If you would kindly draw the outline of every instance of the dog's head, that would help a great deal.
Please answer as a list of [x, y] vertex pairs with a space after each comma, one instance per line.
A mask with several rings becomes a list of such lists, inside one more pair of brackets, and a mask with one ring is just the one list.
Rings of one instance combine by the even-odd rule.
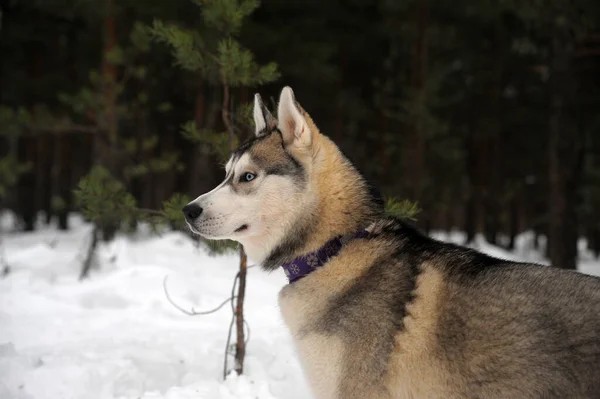
[[187, 223], [192, 231], [208, 239], [230, 239], [242, 243], [255, 261], [263, 258], [304, 215], [311, 214], [316, 202], [315, 191], [309, 183], [315, 151], [315, 137], [320, 134], [308, 117], [295, 101], [293, 91], [287, 86], [281, 92], [278, 108], [278, 121], [269, 113], [257, 93], [254, 104], [255, 137], [238, 148], [231, 156], [226, 165], [224, 181], [211, 191], [200, 196], [183, 208]]

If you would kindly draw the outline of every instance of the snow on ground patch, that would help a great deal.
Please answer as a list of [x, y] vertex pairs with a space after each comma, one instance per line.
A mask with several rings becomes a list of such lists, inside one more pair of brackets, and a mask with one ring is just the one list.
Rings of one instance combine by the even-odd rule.
[[[297, 399], [310, 397], [288, 333], [280, 317], [277, 305], [277, 293], [286, 282], [283, 273], [268, 274], [254, 267], [248, 271], [246, 315], [251, 331], [243, 376], [230, 375], [226, 380], [222, 380], [224, 347], [231, 314], [227, 307], [212, 315], [192, 317], [183, 315], [169, 304], [163, 292], [163, 279], [168, 276], [167, 285], [172, 299], [185, 308], [211, 309], [230, 295], [232, 281], [237, 271], [236, 258], [232, 256], [213, 258], [198, 249], [188, 237], [179, 233], [168, 233], [158, 238], [142, 232], [132, 237], [119, 237], [114, 242], [100, 246], [98, 255], [103, 267], [84, 282], [76, 281], [91, 227], [76, 219], [70, 232], [60, 232], [44, 227], [33, 233], [4, 235], [5, 255], [13, 270], [8, 277], [0, 280], [0, 399], [99, 399], [110, 398], [131, 399], [238, 398], [259, 399]], [[511, 253], [490, 245], [479, 237], [473, 246], [502, 258], [543, 261], [542, 257], [529, 249], [524, 235], [517, 242], [517, 251]], [[581, 265], [584, 272], [600, 275], [600, 263], [584, 252]], [[461, 235], [436, 233], [437, 238], [461, 243]], [[0, 224], [6, 232], [10, 223], [0, 218]]]
[[244, 398], [261, 399], [310, 397], [292, 348], [290, 338], [279, 316], [276, 295], [286, 279], [280, 274], [268, 275], [255, 268], [249, 270], [246, 312], [252, 335], [249, 343], [244, 377], [231, 376], [222, 382], [224, 348], [231, 315], [227, 308], [207, 316], [190, 317], [183, 315], [168, 303], [163, 292], [163, 280], [167, 275], [169, 292], [175, 301], [183, 306], [207, 309], [217, 305], [230, 295], [231, 285], [237, 270], [236, 257], [210, 257], [200, 250], [183, 234], [169, 233], [159, 238], [120, 238], [98, 249], [103, 269], [94, 272], [89, 280], [80, 283], [77, 279], [83, 249], [90, 231], [89, 226], [76, 222], [77, 227], [66, 233], [48, 229], [26, 234], [8, 234], [5, 238], [5, 254], [13, 272], [0, 281], [0, 398], [71, 399], [94, 398]]

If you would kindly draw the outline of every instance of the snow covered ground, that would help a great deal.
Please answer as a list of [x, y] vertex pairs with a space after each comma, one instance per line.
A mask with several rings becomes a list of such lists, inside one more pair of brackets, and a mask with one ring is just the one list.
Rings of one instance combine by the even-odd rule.
[[[174, 301], [186, 308], [208, 309], [216, 306], [229, 296], [237, 265], [235, 256], [209, 257], [184, 234], [168, 233], [158, 237], [142, 232], [130, 237], [121, 236], [108, 245], [101, 245], [98, 252], [102, 267], [85, 282], [78, 282], [77, 277], [91, 228], [74, 216], [71, 231], [62, 233], [46, 226], [33, 233], [11, 233], [10, 217], [4, 215], [0, 222], [3, 233], [5, 258], [12, 267], [11, 275], [0, 280], [0, 399], [97, 399], [104, 398], [157, 399], [210, 398], [295, 399], [311, 397], [277, 308], [277, 292], [286, 281], [282, 272], [267, 274], [256, 268], [249, 269], [246, 309], [247, 320], [251, 327], [244, 376], [232, 375], [222, 382], [224, 347], [231, 314], [227, 307], [211, 315], [190, 317], [182, 314], [165, 299], [162, 280], [168, 275], [168, 290]], [[475, 246], [495, 256], [544, 262], [543, 258], [530, 248], [531, 236], [524, 234], [519, 237], [517, 250], [512, 254], [478, 239]], [[594, 261], [582, 242], [580, 268], [583, 272], [600, 275], [600, 262]], [[460, 233], [437, 233], [436, 238], [457, 242], [463, 241]]]

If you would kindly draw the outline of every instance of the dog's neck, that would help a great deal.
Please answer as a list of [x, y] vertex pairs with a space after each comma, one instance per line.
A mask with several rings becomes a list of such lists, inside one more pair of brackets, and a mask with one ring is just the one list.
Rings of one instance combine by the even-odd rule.
[[333, 257], [337, 255], [347, 242], [354, 239], [363, 238], [369, 236], [369, 230], [363, 229], [353, 235], [345, 236], [338, 236], [330, 240], [317, 250], [296, 258], [293, 261], [283, 264], [282, 267], [288, 279], [290, 284], [302, 278], [323, 266]]
[[[282, 233], [279, 240], [270, 248], [265, 246], [261, 248], [259, 243], [245, 243], [251, 258], [262, 265], [265, 270], [273, 270], [299, 257], [318, 250], [335, 237], [352, 234], [368, 225], [382, 215], [383, 210], [378, 208], [369, 190], [367, 182], [342, 154], [334, 143], [325, 136], [317, 134], [313, 144], [315, 148], [307, 182], [315, 197], [312, 208], [298, 215], [294, 223], [294, 228]], [[258, 256], [261, 251], [265, 256]], [[254, 251], [257, 256], [252, 256]]]

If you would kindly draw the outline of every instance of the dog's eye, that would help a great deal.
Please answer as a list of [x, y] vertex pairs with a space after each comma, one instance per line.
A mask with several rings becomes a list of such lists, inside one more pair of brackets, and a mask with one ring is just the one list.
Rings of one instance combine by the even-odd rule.
[[250, 172], [245, 172], [240, 178], [240, 182], [249, 182], [255, 179], [256, 175]]

